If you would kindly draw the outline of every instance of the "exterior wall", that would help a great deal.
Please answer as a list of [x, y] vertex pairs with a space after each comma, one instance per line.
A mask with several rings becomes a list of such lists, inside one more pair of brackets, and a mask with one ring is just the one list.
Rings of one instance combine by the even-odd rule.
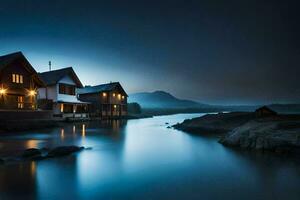
[[[56, 117], [68, 118], [79, 117], [83, 118], [88, 116], [85, 108], [81, 108], [79, 107], [83, 107], [88, 105], [77, 104], [78, 100], [76, 94], [74, 95], [62, 94], [59, 93], [59, 85], [60, 83], [65, 84], [72, 85], [76, 87], [76, 83], [73, 80], [71, 76], [68, 75], [64, 77], [55, 85], [49, 86], [46, 87], [48, 88], [40, 88], [39, 91], [39, 96], [40, 100], [43, 100], [47, 98], [48, 100], [52, 100], [52, 105], [53, 115]], [[71, 110], [66, 111], [66, 106], [71, 107], [72, 107]], [[57, 103], [59, 102], [70, 102], [70, 103]], [[63, 104], [63, 112], [61, 109], [62, 104]], [[74, 112], [75, 109], [75, 114]]]
[[38, 89], [39, 95], [39, 99], [46, 99], [53, 100], [53, 102], [61, 101], [72, 102], [77, 102], [77, 98], [76, 95], [59, 94], [59, 83], [62, 83], [76, 86], [76, 84], [72, 79], [70, 76], [65, 76], [55, 85], [48, 86], [45, 88], [40, 88]]
[[[80, 94], [78, 98], [82, 101], [89, 102], [91, 103], [90, 112], [91, 110], [92, 115], [99, 117], [106, 118], [115, 117], [126, 116], [127, 114], [127, 99], [126, 94], [122, 93], [122, 91], [120, 90], [113, 90], [115, 91], [104, 92], [98, 93]], [[103, 96], [103, 93], [107, 94]], [[118, 96], [120, 93], [120, 97]], [[122, 96], [124, 96], [123, 100]]]
[[270, 110], [266, 109], [259, 109], [255, 111], [256, 116], [259, 117], [261, 117], [274, 116], [278, 114]]
[[[88, 117], [88, 112], [83, 108], [79, 108], [81, 107], [85, 107], [88, 105], [76, 104], [72, 104], [58, 103], [54, 103], [53, 106], [53, 112], [54, 116], [58, 117], [67, 118], [84, 118]], [[66, 106], [70, 106], [71, 108], [72, 109], [68, 112], [64, 110], [65, 111], [61, 112], [62, 104], [63, 106], [63, 110]], [[75, 113], [74, 111], [75, 109]]]
[[[29, 72], [26, 68], [27, 63], [22, 59], [18, 59], [13, 62], [7, 67], [2, 70], [0, 76], [0, 87], [6, 90], [5, 94], [0, 96], [0, 108], [3, 109], [24, 109], [31, 110], [36, 108], [36, 95], [34, 96], [30, 96], [29, 98], [29, 91], [32, 90], [37, 87], [36, 83], [33, 78], [33, 73]], [[23, 83], [13, 83], [12, 78], [12, 74], [18, 74], [23, 76]], [[18, 97], [22, 96], [23, 100], [23, 104], [22, 108], [18, 108]]]
[[101, 104], [99, 103], [100, 101], [99, 93], [92, 93], [88, 94], [84, 94], [78, 95], [78, 99], [84, 102], [88, 102], [92, 104], [89, 105], [89, 110], [93, 113], [100, 113], [101, 111]]
[[48, 86], [45, 88], [39, 88], [38, 91], [38, 99], [47, 99], [55, 101], [57, 101], [57, 95], [58, 91], [57, 89], [57, 85], [51, 85], [53, 86]]
[[58, 83], [56, 86], [57, 96], [57, 101], [73, 102], [77, 102], [77, 98], [76, 95], [59, 94], [59, 83], [63, 83], [65, 84], [72, 85], [76, 86], [76, 84], [73, 80], [68, 74], [67, 76], [63, 77]]

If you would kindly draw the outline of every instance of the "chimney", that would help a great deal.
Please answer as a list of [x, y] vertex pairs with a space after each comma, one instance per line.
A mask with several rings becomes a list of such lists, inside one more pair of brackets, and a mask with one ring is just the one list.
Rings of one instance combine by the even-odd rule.
[[51, 71], [51, 61], [49, 61], [49, 71]]

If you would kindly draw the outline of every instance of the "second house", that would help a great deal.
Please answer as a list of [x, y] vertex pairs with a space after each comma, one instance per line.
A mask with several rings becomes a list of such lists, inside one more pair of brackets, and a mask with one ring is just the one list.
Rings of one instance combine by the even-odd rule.
[[53, 110], [54, 117], [71, 118], [77, 117], [84, 118], [88, 116], [88, 103], [77, 100], [77, 93], [76, 95], [77, 88], [82, 88], [83, 86], [81, 82], [72, 67], [71, 67], [41, 73], [39, 73], [39, 76], [47, 86], [43, 88], [39, 88], [39, 96], [38, 96], [40, 108], [44, 109]]

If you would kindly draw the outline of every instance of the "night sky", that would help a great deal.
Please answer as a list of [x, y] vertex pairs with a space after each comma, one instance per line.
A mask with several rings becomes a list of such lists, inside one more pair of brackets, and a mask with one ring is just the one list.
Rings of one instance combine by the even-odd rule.
[[41, 72], [48, 70], [48, 61], [51, 60], [54, 69], [73, 66], [78, 75], [84, 84], [97, 84], [113, 81], [120, 81], [129, 94], [133, 92], [163, 90], [170, 92], [179, 98], [187, 98], [213, 104], [300, 103], [300, 39], [300, 22], [299, 5], [291, 1], [240, 1], [223, 1], [211, 0], [207, 1], [143, 0], [135, 1], [123, 0], [97, 1], [83, 0], [62, 1], [53, 0], [49, 1], [43, 0], [1, 0], [0, 7], [0, 55], [21, 50], [36, 69]]

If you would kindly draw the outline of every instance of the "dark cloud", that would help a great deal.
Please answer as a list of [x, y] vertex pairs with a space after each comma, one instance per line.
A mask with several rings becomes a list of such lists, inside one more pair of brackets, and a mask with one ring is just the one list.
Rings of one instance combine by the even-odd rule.
[[0, 54], [15, 50], [23, 50], [29, 57], [38, 70], [45, 70], [43, 63], [47, 63], [49, 57], [55, 62], [67, 65], [75, 65], [84, 83], [95, 84], [111, 80], [121, 80], [129, 92], [160, 89], [169, 91], [181, 97], [196, 99], [201, 101], [215, 103], [260, 103], [283, 102], [300, 102], [300, 85], [298, 79], [300, 72], [299, 61], [300, 53], [298, 5], [296, 1], [177, 1], [89, 1], [70, 1], [9, 0], [1, 2], [0, 13]]

